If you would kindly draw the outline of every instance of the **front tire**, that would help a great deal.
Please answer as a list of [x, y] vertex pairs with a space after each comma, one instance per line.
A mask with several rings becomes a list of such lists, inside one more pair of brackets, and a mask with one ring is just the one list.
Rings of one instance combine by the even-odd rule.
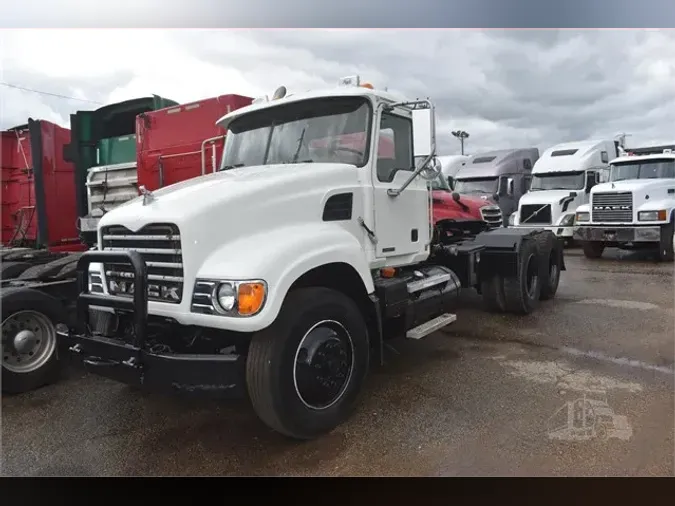
[[296, 290], [289, 293], [275, 322], [268, 328], [254, 335], [251, 341], [246, 364], [246, 384], [255, 412], [266, 425], [289, 437], [297, 439], [312, 439], [330, 431], [346, 420], [353, 410], [368, 370], [369, 358], [369, 341], [366, 323], [356, 304], [344, 294], [327, 288], [311, 287]]
[[30, 289], [16, 289], [10, 288], [2, 293], [2, 391], [15, 394], [26, 392], [54, 382], [58, 379], [60, 370], [58, 356], [58, 344], [55, 325], [66, 322], [64, 309], [59, 301], [39, 291]]
[[597, 259], [601, 257], [604, 251], [605, 247], [604, 243], [600, 242], [583, 241], [582, 246], [583, 252], [585, 257], [591, 259]]
[[661, 236], [659, 244], [659, 261], [666, 262], [672, 262], [675, 257], [675, 253], [674, 234], [675, 224], [672, 220], [669, 224], [662, 226], [661, 231]]

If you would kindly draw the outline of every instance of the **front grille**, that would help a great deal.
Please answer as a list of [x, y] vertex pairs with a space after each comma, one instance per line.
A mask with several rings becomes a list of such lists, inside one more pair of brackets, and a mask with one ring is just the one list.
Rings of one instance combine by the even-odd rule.
[[[102, 249], [106, 251], [138, 251], [146, 262], [147, 269], [148, 300], [179, 304], [182, 299], [184, 281], [180, 233], [177, 226], [173, 224], [149, 224], [135, 233], [122, 226], [107, 226], [102, 231]], [[133, 292], [133, 269], [129, 264], [104, 264], [105, 278], [110, 294], [131, 296]]]
[[551, 209], [551, 204], [530, 204], [528, 205], [521, 205], [520, 211], [519, 224], [552, 224]]
[[633, 221], [633, 197], [631, 192], [616, 192], [614, 193], [597, 193], [592, 195], [591, 204], [591, 218], [593, 222], [625, 222], [629, 223]]
[[502, 225], [503, 221], [502, 213], [499, 207], [495, 206], [483, 206], [480, 210], [483, 221], [487, 222], [491, 226], [498, 227]]

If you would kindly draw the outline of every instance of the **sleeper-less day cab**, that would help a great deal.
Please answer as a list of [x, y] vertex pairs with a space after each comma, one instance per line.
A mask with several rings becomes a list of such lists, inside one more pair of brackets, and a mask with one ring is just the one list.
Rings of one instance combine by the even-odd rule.
[[[282, 86], [269, 101], [266, 97], [222, 117], [217, 124], [229, 131], [219, 171], [144, 194], [102, 216], [98, 226], [98, 251], [87, 252], [80, 258], [79, 326], [60, 333], [73, 358], [93, 372], [126, 383], [168, 391], [229, 397], [248, 395], [258, 416], [271, 427], [288, 436], [305, 440], [327, 432], [345, 420], [354, 407], [370, 364], [382, 365], [385, 339], [400, 337], [418, 340], [455, 321], [454, 307], [461, 288], [477, 288], [488, 308], [498, 311], [528, 314], [557, 291], [559, 271], [564, 270], [562, 248], [550, 232], [491, 228], [482, 220], [432, 220], [432, 182], [441, 175], [435, 156], [435, 114], [430, 100], [406, 101], [349, 77], [333, 89], [288, 95]], [[394, 157], [379, 157], [380, 138], [393, 139]], [[103, 293], [91, 293], [92, 277], [102, 281]], [[416, 165], [415, 154], [426, 158]]]
[[609, 181], [593, 187], [589, 204], [577, 207], [574, 234], [574, 238], [581, 243], [585, 256], [589, 258], [599, 258], [607, 247], [632, 248], [657, 248], [659, 260], [671, 262], [674, 258], [675, 202], [675, 146], [664, 147], [633, 149], [628, 154], [611, 160]]

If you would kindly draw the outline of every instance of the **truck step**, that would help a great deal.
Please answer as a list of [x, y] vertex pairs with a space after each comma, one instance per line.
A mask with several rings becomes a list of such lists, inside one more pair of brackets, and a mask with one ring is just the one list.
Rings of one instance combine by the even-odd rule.
[[447, 325], [456, 321], [457, 317], [455, 314], [446, 313], [407, 331], [406, 337], [410, 339], [420, 339], [434, 332]]

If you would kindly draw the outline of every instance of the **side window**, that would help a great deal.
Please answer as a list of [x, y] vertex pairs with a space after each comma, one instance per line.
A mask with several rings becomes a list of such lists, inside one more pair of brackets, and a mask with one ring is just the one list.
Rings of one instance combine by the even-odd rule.
[[530, 188], [532, 180], [532, 176], [530, 175], [524, 175], [522, 181], [522, 186], [523, 188], [522, 193], [526, 193]]
[[601, 159], [602, 163], [608, 163], [609, 161], [608, 155], [607, 151], [601, 151]]
[[380, 136], [378, 140], [377, 167], [377, 177], [380, 182], [389, 182], [393, 181], [396, 172], [400, 170], [407, 171], [414, 171], [413, 145], [412, 128], [412, 120], [407, 118], [388, 113], [383, 113], [381, 117], [380, 126]]
[[532, 168], [532, 164], [530, 159], [528, 158], [527, 158], [523, 160], [523, 167], [525, 171], [530, 171]]

